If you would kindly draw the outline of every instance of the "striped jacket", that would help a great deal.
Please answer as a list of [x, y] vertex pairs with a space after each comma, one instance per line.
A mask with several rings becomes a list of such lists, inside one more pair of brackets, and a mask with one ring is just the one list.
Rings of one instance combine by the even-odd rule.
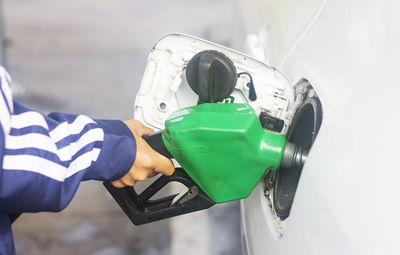
[[93, 120], [83, 115], [77, 115], [58, 113], [52, 113], [47, 116], [27, 108], [12, 99], [10, 78], [7, 72], [0, 66], [0, 178], [0, 254], [15, 254], [11, 228], [10, 215], [26, 212], [53, 211], [60, 211], [68, 205], [82, 180], [112, 180], [120, 178], [129, 170], [134, 161], [136, 153], [136, 144], [132, 133], [123, 122], [116, 120]]

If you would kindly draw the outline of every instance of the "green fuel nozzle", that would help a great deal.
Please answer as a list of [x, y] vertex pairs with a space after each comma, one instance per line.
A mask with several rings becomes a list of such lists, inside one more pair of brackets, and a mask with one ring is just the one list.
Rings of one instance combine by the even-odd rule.
[[[166, 121], [165, 130], [143, 138], [157, 151], [168, 157], [174, 158], [183, 168], [177, 168], [173, 176], [161, 176], [144, 191], [138, 195], [132, 187], [117, 189], [108, 182], [103, 183], [135, 225], [139, 225], [208, 208], [216, 203], [222, 203], [247, 197], [267, 171], [274, 171], [281, 166], [288, 167], [295, 165], [302, 166], [307, 155], [299, 147], [291, 143], [287, 143], [284, 135], [263, 129], [253, 109], [247, 104], [226, 104], [207, 103], [182, 109], [171, 115]], [[187, 192], [177, 200], [175, 195], [152, 201], [151, 197], [172, 181], [183, 183], [188, 188]]]
[[165, 124], [166, 128], [161, 135], [166, 148], [179, 163], [187, 173], [214, 202], [219, 203], [235, 200], [247, 197], [268, 169], [278, 169], [283, 157], [286, 140], [284, 135], [268, 131], [263, 129], [253, 109], [247, 104], [214, 104], [210, 103], [182, 109], [176, 112], [168, 118]]
[[[190, 86], [199, 96], [199, 105], [178, 110], [165, 121], [165, 130], [145, 137], [144, 138], [152, 148], [167, 157], [176, 159], [182, 168], [177, 168], [173, 176], [161, 176], [141, 193], [137, 193], [132, 187], [116, 188], [109, 182], [104, 182], [105, 186], [127, 215], [135, 225], [139, 225], [208, 208], [216, 203], [222, 203], [247, 197], [267, 171], [274, 171], [280, 167], [302, 166], [307, 155], [300, 147], [286, 142], [286, 137], [282, 134], [263, 129], [253, 108], [247, 104], [227, 104], [217, 103], [231, 94], [236, 84], [237, 76], [235, 67], [229, 59], [221, 53], [209, 50], [196, 54], [189, 62], [186, 69], [186, 77]], [[155, 200], [150, 199], [169, 182], [180, 182], [189, 189], [183, 196], [174, 195]], [[256, 93], [253, 86], [252, 98], [256, 100]]]

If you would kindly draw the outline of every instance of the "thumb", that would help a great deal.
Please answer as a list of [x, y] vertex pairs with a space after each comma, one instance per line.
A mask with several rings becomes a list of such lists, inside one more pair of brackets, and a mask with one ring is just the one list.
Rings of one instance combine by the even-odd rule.
[[136, 131], [137, 131], [137, 132], [140, 136], [147, 135], [155, 132], [154, 131], [153, 129], [148, 127], [141, 124], [141, 127], [140, 125]]
[[127, 125], [134, 135], [136, 134], [137, 136], [141, 137], [144, 135], [150, 134], [154, 132], [154, 130], [142, 124], [140, 121], [136, 120], [128, 120], [123, 122]]
[[148, 135], [149, 134], [154, 133], [154, 130], [153, 129], [148, 127], [144, 125], [140, 122], [139, 121], [135, 121], [135, 132], [140, 136]]

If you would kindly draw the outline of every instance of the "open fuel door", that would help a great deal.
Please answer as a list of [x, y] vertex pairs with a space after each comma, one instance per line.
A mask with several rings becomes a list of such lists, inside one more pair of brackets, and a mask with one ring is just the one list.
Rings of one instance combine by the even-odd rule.
[[[170, 177], [162, 176], [141, 193], [137, 194], [133, 188], [116, 189], [109, 183], [105, 183], [106, 187], [133, 222], [138, 225], [195, 211], [205, 209], [215, 204], [248, 197], [251, 191], [266, 173], [277, 170], [281, 166], [302, 168], [308, 152], [295, 144], [286, 142], [286, 137], [298, 108], [306, 101], [311, 89], [306, 81], [294, 85], [278, 70], [237, 51], [201, 39], [179, 34], [171, 34], [162, 38], [151, 51], [134, 107], [134, 118], [160, 132], [145, 138], [152, 147], [162, 154], [178, 161], [176, 173]], [[174, 195], [155, 200], [151, 197], [172, 180], [185, 185], [189, 190], [181, 196]], [[229, 156], [224, 148], [235, 148], [234, 164], [229, 164]], [[208, 159], [211, 170], [197, 166]], [[242, 188], [232, 176], [236, 176], [248, 186]], [[218, 159], [223, 159], [226, 164], [219, 164]], [[203, 144], [207, 139], [209, 144]], [[231, 169], [234, 173], [228, 174]]]

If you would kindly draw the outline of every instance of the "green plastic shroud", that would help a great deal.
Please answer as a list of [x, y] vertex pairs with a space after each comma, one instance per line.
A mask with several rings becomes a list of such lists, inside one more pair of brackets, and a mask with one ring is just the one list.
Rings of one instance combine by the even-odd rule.
[[246, 198], [251, 192], [267, 170], [277, 169], [281, 162], [286, 140], [284, 135], [268, 131], [262, 128], [253, 108], [247, 104], [231, 104], [207, 103], [182, 109], [175, 112], [165, 122], [166, 129], [161, 134], [166, 147], [187, 173], [214, 202], [219, 203]]

